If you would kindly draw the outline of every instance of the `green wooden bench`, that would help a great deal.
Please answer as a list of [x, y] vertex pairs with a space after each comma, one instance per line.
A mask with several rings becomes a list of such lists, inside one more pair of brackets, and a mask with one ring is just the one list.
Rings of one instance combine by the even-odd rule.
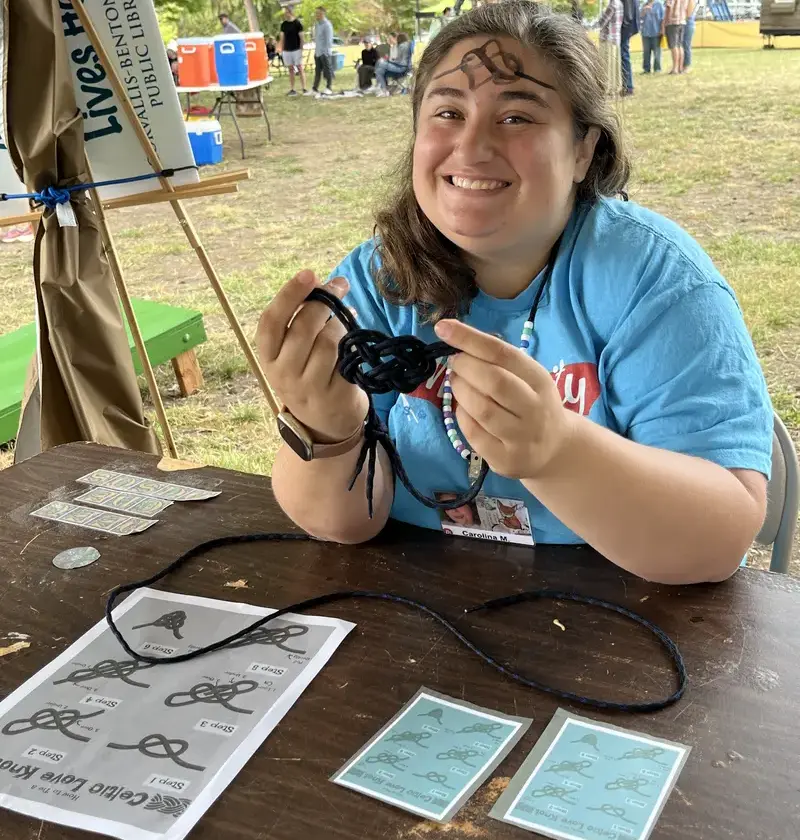
[[[197, 361], [194, 349], [206, 339], [202, 313], [157, 302], [133, 299], [132, 304], [140, 328], [151, 364], [156, 366], [171, 360], [181, 394], [187, 397], [203, 385], [202, 374]], [[28, 368], [36, 347], [36, 324], [29, 324], [9, 334], [0, 336], [0, 445], [16, 438], [22, 399]], [[136, 373], [142, 373], [141, 363], [135, 350], [127, 323], [125, 325]]]

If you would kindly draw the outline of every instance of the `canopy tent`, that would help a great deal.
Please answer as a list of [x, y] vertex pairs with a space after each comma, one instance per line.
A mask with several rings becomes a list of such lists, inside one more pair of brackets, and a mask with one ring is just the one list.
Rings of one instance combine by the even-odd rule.
[[[71, 441], [86, 440], [159, 454], [159, 440], [147, 422], [109, 266], [104, 256], [101, 233], [86, 193], [73, 193], [74, 226], [61, 226], [54, 210], [46, 210], [37, 231], [33, 268], [37, 326], [37, 351], [26, 391], [16, 451], [18, 461], [44, 450]], [[3, 0], [2, 31], [2, 129], [15, 170], [30, 192], [85, 183], [90, 180], [85, 160], [83, 119], [76, 103], [64, 37], [65, 20], [75, 26], [70, 0]]]

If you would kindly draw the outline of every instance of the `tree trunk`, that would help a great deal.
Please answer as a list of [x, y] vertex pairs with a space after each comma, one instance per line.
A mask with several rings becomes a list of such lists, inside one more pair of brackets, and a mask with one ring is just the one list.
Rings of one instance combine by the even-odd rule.
[[254, 4], [254, 0], [243, 0], [248, 21], [249, 31], [259, 31], [259, 23], [256, 9]]

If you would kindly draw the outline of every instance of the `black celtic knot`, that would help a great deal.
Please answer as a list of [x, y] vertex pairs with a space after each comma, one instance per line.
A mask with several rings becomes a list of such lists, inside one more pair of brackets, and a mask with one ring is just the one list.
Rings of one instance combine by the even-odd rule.
[[70, 732], [68, 728], [83, 720], [91, 718], [104, 714], [105, 710], [84, 714], [75, 709], [59, 710], [47, 708], [35, 712], [29, 719], [21, 719], [10, 722], [3, 727], [2, 734], [7, 735], [15, 735], [22, 734], [36, 730], [58, 731], [70, 739], [83, 742], [89, 742], [90, 738]]
[[347, 334], [341, 341], [339, 349], [339, 371], [346, 381], [356, 384], [369, 393], [380, 394], [396, 391], [409, 393], [432, 376], [436, 369], [438, 357], [456, 352], [448, 345], [438, 342], [427, 344], [414, 336], [389, 337], [375, 330], [355, 329]]
[[164, 702], [166, 706], [173, 708], [191, 705], [198, 703], [218, 704], [231, 711], [244, 714], [252, 714], [252, 710], [243, 709], [233, 706], [228, 702], [240, 694], [245, 694], [255, 690], [259, 684], [252, 680], [243, 680], [238, 682], [224, 685], [216, 685], [206, 682], [195, 685], [187, 692], [176, 692], [168, 696]]

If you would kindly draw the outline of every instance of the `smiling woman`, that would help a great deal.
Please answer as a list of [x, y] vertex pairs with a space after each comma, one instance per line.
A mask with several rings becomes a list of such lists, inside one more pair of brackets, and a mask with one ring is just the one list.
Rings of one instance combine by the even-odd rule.
[[[415, 78], [412, 145], [402, 166], [398, 193], [376, 220], [376, 236], [346, 257], [326, 287], [354, 308], [362, 327], [392, 336], [413, 335], [429, 343], [438, 336], [460, 351], [409, 395], [378, 395], [373, 400], [414, 486], [427, 497], [459, 496], [485, 463], [491, 468], [478, 501], [485, 510], [514, 509], [531, 522], [537, 542], [589, 543], [615, 563], [643, 577], [673, 584], [721, 580], [734, 572], [763, 521], [772, 443], [772, 414], [765, 383], [733, 292], [697, 243], [674, 223], [624, 199], [630, 169], [616, 113], [606, 97], [604, 71], [598, 53], [578, 24], [525, 0], [481, 7], [448, 24], [425, 50]], [[309, 461], [285, 447], [276, 459], [272, 487], [285, 511], [303, 528], [323, 539], [354, 543], [374, 537], [390, 516], [409, 523], [441, 529], [442, 518], [396, 482], [383, 452], [375, 473], [374, 517], [368, 515], [363, 472], [347, 494], [363, 438], [367, 396], [337, 373], [337, 347], [344, 330], [323, 304], [303, 302], [317, 281], [311, 272], [301, 272], [280, 291], [263, 315], [257, 332], [261, 361], [292, 422], [314, 443]]]

